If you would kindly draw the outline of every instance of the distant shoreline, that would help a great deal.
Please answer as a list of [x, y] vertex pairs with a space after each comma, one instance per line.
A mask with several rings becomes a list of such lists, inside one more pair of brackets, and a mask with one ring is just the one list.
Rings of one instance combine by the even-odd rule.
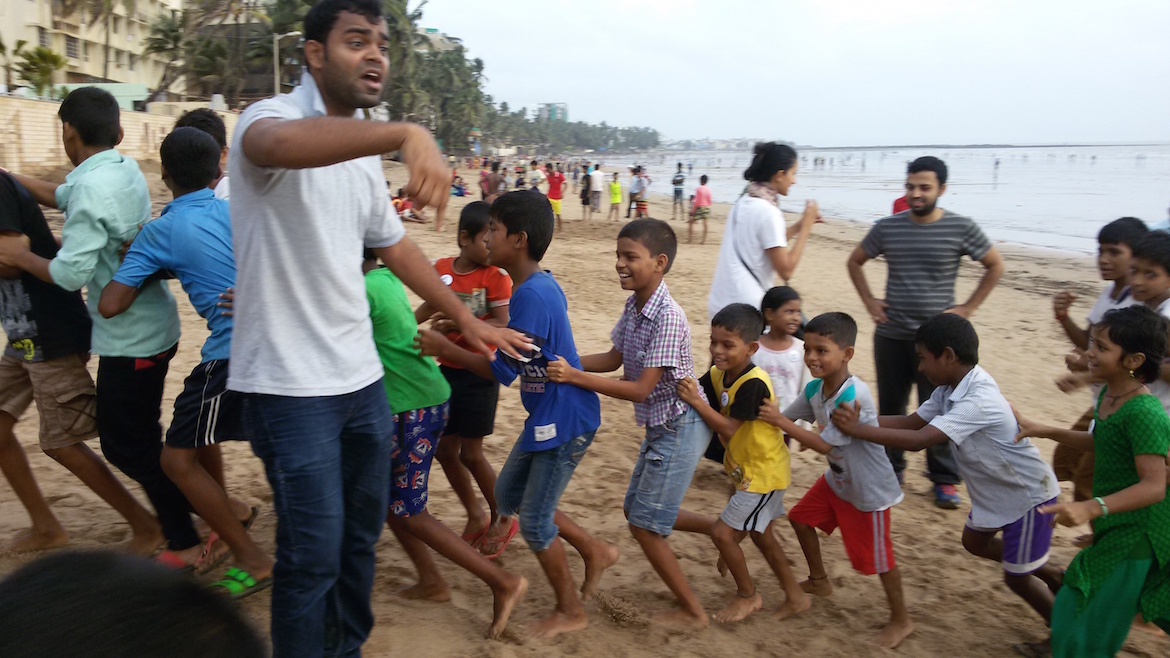
[[825, 146], [797, 146], [798, 150], [848, 150], [859, 151], [917, 149], [987, 149], [991, 148], [1008, 149], [1065, 148], [1135, 147], [1147, 146], [1156, 147], [1170, 146], [1170, 142], [1124, 142], [1120, 143], [1080, 143], [1058, 144], [921, 144], [874, 146], [841, 146], [837, 147]]

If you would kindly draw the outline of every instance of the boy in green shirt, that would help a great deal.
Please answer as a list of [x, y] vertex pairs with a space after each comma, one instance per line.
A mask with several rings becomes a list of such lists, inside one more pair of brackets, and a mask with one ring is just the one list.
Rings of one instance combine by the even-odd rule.
[[450, 386], [432, 358], [421, 356], [413, 341], [419, 327], [401, 281], [389, 269], [379, 267], [376, 254], [367, 248], [363, 264], [375, 346], [385, 370], [383, 381], [395, 422], [391, 459], [390, 507], [386, 522], [419, 572], [419, 583], [399, 592], [406, 598], [445, 602], [450, 599], [449, 589], [428, 551], [428, 546], [478, 577], [491, 588], [494, 596], [493, 621], [487, 633], [490, 638], [498, 637], [504, 630], [510, 613], [527, 591], [527, 580], [501, 569], [431, 515], [426, 509], [430, 467], [449, 415]]

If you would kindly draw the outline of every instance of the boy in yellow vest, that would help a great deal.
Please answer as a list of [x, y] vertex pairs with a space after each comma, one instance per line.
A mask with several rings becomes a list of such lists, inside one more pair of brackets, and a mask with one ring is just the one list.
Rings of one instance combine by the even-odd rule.
[[[771, 527], [773, 522], [784, 515], [783, 495], [790, 482], [790, 457], [780, 430], [758, 418], [761, 402], [775, 397], [768, 374], [751, 362], [764, 327], [763, 317], [757, 309], [745, 304], [731, 304], [716, 314], [712, 321], [710, 351], [714, 366], [697, 383], [692, 377], [680, 381], [678, 389], [679, 397], [694, 408], [725, 445], [724, 466], [737, 488], [712, 529], [713, 540], [738, 587], [736, 597], [714, 617], [717, 621], [727, 623], [741, 620], [762, 607], [762, 599], [751, 579], [739, 541], [747, 532], [782, 584], [788, 600], [775, 611], [780, 620], [810, 608], [810, 598], [801, 588]], [[709, 404], [699, 395], [698, 386], [703, 386]]]

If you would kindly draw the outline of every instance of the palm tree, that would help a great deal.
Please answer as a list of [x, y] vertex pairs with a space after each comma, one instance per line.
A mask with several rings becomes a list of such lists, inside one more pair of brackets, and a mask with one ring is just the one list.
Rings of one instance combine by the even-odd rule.
[[61, 4], [63, 13], [73, 13], [79, 5], [89, 12], [91, 24], [103, 24], [105, 38], [103, 50], [104, 54], [102, 72], [102, 79], [109, 80], [109, 71], [112, 23], [117, 9], [120, 5], [124, 9], [127, 17], [133, 14], [136, 6], [136, 0], [76, 0], [76, 3], [72, 0]]
[[169, 90], [170, 86], [181, 76], [184, 70], [183, 58], [185, 54], [187, 37], [186, 29], [188, 21], [186, 11], [177, 15], [161, 16], [151, 29], [151, 34], [145, 39], [144, 55], [159, 55], [166, 60], [161, 78], [155, 89], [151, 91], [145, 102], [150, 103], [163, 93]]
[[12, 92], [14, 60], [21, 57], [25, 51], [23, 46], [27, 45], [27, 41], [23, 40], [17, 40], [13, 49], [10, 53], [1, 36], [0, 39], [0, 59], [3, 59], [3, 67], [5, 71], [5, 84], [8, 92]]
[[63, 69], [68, 65], [68, 59], [46, 47], [38, 47], [33, 50], [20, 52], [21, 60], [17, 65], [21, 79], [29, 83], [34, 89], [38, 96], [45, 96], [47, 91], [53, 87], [53, 77], [56, 71]]

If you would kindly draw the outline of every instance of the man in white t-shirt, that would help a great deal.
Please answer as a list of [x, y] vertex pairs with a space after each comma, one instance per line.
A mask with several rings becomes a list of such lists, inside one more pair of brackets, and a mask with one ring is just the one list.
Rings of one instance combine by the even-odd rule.
[[606, 185], [600, 164], [596, 164], [590, 174], [590, 210], [592, 214], [600, 211], [600, 203], [602, 190], [606, 189]]
[[381, 380], [383, 368], [375, 349], [361, 265], [362, 248], [372, 248], [406, 285], [458, 324], [462, 334], [476, 349], [491, 354], [486, 344], [521, 344], [516, 334], [482, 324], [441, 281], [425, 255], [406, 235], [385, 191], [380, 154], [399, 150], [412, 175], [406, 191], [419, 206], [444, 204], [452, 177], [429, 133], [418, 125], [360, 120], [360, 110], [378, 104], [388, 69], [388, 28], [377, 0], [321, 0], [304, 20], [306, 70], [298, 87], [289, 93], [254, 104], [240, 116], [230, 154], [233, 183], [231, 213], [237, 272], [229, 389], [241, 392], [253, 450], [264, 462], [278, 518], [271, 618], [274, 656], [358, 655], [374, 621], [370, 603], [375, 564], [374, 548], [387, 514], [394, 423]]
[[546, 179], [544, 172], [540, 169], [538, 161], [532, 160], [530, 164], [530, 170], [527, 181], [531, 189], [541, 191], [541, 185], [545, 183]]

